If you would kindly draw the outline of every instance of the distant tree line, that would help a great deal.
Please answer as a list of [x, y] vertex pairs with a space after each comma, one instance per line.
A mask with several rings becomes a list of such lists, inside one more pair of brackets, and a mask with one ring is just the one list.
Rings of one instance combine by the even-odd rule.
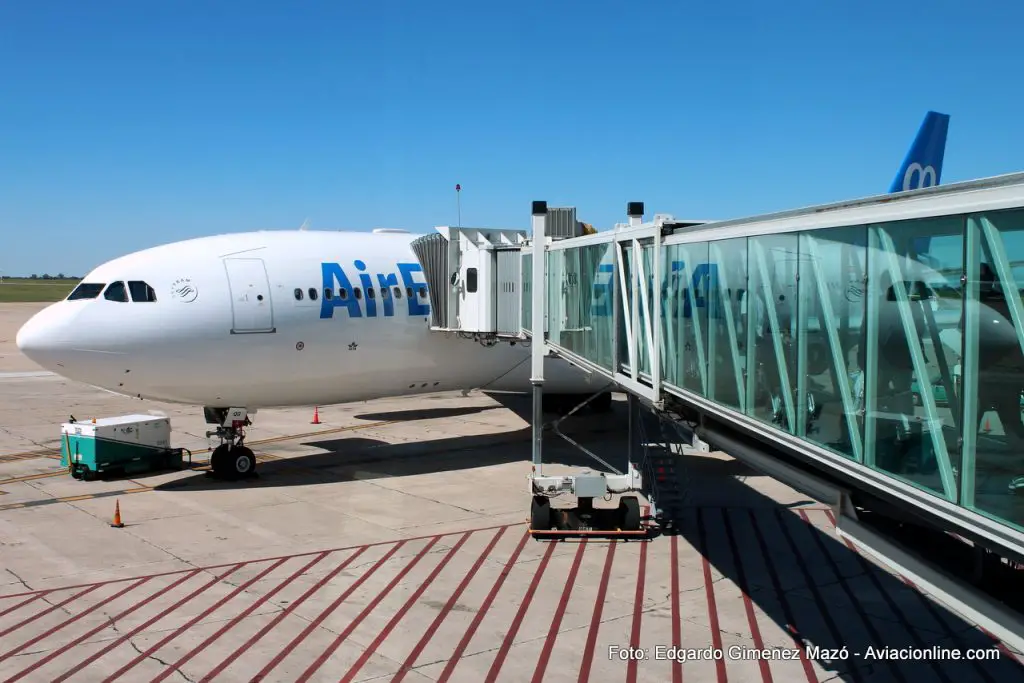
[[53, 275], [46, 273], [41, 275], [33, 273], [28, 278], [32, 280], [64, 280], [66, 279], [79, 280], [83, 278], [76, 276], [70, 276], [60, 273]]

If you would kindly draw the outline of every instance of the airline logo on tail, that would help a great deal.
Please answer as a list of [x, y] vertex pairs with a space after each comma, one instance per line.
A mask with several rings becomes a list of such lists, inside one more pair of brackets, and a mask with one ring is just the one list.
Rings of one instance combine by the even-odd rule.
[[940, 185], [943, 161], [950, 116], [929, 110], [926, 115], [910, 148], [889, 189], [890, 193], [907, 191]]

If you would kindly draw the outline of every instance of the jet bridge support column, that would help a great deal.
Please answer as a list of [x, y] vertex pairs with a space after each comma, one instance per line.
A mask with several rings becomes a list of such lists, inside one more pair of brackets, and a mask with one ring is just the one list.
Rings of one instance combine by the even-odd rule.
[[532, 236], [533, 249], [532, 254], [531, 313], [532, 317], [531, 364], [531, 377], [533, 406], [532, 427], [533, 433], [532, 452], [533, 472], [537, 475], [542, 474], [543, 389], [543, 375], [545, 348], [544, 316], [545, 310], [546, 276], [545, 262], [546, 224], [547, 204], [543, 201], [534, 201], [532, 209]]
[[[532, 497], [529, 533], [541, 536], [564, 536], [589, 535], [612, 536], [647, 536], [648, 530], [643, 527], [638, 496], [634, 495], [641, 489], [641, 476], [632, 463], [632, 445], [635, 405], [634, 397], [630, 395], [629, 410], [630, 451], [625, 473], [619, 471], [597, 455], [561, 432], [558, 425], [608, 390], [610, 386], [604, 387], [581, 403], [551, 425], [554, 432], [607, 469], [610, 473], [588, 470], [569, 476], [544, 476], [543, 471], [543, 408], [544, 358], [549, 352], [545, 331], [545, 317], [562, 314], [557, 310], [548, 312], [547, 273], [548, 211], [546, 201], [535, 201], [532, 206], [531, 275], [531, 379], [533, 404], [532, 423], [532, 464], [529, 487]], [[550, 499], [566, 493], [576, 495], [578, 507], [551, 510]], [[634, 494], [622, 495], [617, 509], [598, 509], [593, 506], [594, 498], [607, 498], [610, 494]]]

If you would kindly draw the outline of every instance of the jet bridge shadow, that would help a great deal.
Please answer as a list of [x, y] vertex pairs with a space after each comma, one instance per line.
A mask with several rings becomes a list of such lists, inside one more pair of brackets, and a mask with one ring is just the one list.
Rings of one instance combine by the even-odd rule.
[[[678, 535], [694, 546], [716, 571], [739, 588], [748, 600], [783, 632], [804, 643], [841, 653], [845, 647], [849, 658], [815, 662], [832, 675], [826, 679], [858, 682], [897, 681], [916, 683], [927, 681], [1024, 681], [1024, 667], [1004, 652], [998, 661], [952, 661], [927, 657], [896, 661], [865, 657], [867, 650], [940, 647], [959, 649], [965, 658], [967, 648], [996, 648], [995, 641], [967, 621], [863, 557], [840, 540], [834, 532], [833, 519], [818, 501], [796, 499], [783, 505], [745, 483], [752, 474], [768, 483], [771, 479], [749, 468], [735, 469], [717, 453], [691, 454], [677, 455], [677, 484], [683, 493], [684, 506], [665, 535]], [[681, 439], [670, 429], [662, 431], [656, 417], [645, 413], [641, 435], [658, 442], [648, 447], [650, 454], [673, 444], [680, 453]], [[793, 642], [776, 639], [762, 647], [794, 648]]]

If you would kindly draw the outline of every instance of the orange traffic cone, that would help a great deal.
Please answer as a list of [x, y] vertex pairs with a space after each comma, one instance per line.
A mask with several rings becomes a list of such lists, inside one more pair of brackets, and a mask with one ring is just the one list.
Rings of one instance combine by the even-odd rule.
[[314, 415], [311, 424], [321, 424], [318, 413], [318, 406], [315, 406]]
[[112, 527], [123, 528], [124, 524], [122, 523], [121, 518], [119, 507], [119, 501], [117, 501], [115, 505], [115, 510], [113, 522], [111, 524]]
[[989, 433], [991, 430], [990, 421], [988, 417], [986, 417], [983, 427], [982, 431], [985, 433]]

